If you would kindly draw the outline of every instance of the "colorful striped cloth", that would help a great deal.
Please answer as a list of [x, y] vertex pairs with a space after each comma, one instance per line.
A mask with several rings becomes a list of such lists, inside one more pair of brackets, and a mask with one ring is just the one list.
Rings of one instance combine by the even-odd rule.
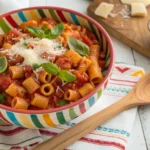
[[[39, 143], [48, 139], [67, 129], [88, 117], [102, 109], [117, 101], [127, 94], [144, 74], [144, 70], [142, 68], [123, 64], [117, 64], [115, 66], [108, 85], [101, 98], [93, 105], [91, 109], [79, 117], [70, 122], [66, 123], [66, 124], [51, 128], [42, 129], [36, 130], [38, 129], [27, 129], [15, 126], [0, 126], [0, 149], [5, 150], [11, 149], [12, 150], [30, 150]], [[66, 149], [79, 150], [84, 150], [82, 149], [91, 150], [96, 150], [100, 149], [105, 150], [125, 150], [127, 143], [131, 133], [136, 113], [137, 107], [123, 112], [106, 123], [98, 127], [92, 132], [86, 136], [81, 139]]]

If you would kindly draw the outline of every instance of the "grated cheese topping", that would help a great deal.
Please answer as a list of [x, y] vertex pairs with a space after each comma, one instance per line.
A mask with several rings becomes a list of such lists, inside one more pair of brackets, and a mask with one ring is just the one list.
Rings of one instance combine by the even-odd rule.
[[[25, 58], [22, 64], [19, 65], [31, 65], [31, 66], [36, 63], [37, 64], [41, 64], [48, 61], [54, 60], [56, 56], [62, 55], [67, 49], [63, 47], [59, 41], [55, 40], [51, 40], [44, 38], [43, 39], [37, 38], [29, 38], [25, 39], [22, 39], [14, 45], [13, 45], [11, 49], [2, 51], [2, 52], [6, 53], [5, 52], [10, 56], [10, 58], [15, 55], [19, 55]], [[46, 53], [47, 56], [46, 57], [42, 57], [43, 53], [44, 54]]]

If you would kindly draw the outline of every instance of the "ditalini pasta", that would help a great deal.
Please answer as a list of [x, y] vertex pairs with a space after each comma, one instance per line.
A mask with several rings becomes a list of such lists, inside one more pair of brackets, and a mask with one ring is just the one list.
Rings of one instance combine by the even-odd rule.
[[[95, 35], [86, 29], [85, 27], [68, 23], [58, 23], [54, 20], [50, 18], [43, 18], [39, 20], [30, 20], [21, 24], [18, 28], [10, 30], [7, 34], [0, 34], [0, 61], [2, 62], [0, 65], [0, 80], [4, 79], [6, 83], [0, 81], [0, 94], [1, 98], [0, 103], [16, 109], [32, 110], [47, 109], [51, 109], [65, 105], [76, 101], [93, 91], [98, 84], [102, 81], [103, 77], [102, 71], [105, 64], [104, 60], [105, 56]], [[61, 104], [59, 101], [67, 101]]]

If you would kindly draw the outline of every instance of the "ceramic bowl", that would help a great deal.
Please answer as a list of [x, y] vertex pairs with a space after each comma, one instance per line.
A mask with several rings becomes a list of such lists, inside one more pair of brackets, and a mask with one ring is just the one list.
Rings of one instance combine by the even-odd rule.
[[6, 124], [8, 123], [27, 128], [43, 128], [63, 124], [79, 116], [87, 111], [100, 97], [104, 90], [107, 85], [108, 80], [111, 74], [113, 68], [114, 58], [114, 53], [112, 43], [110, 37], [100, 24], [99, 24], [91, 18], [83, 14], [76, 11], [64, 8], [47, 6], [45, 7], [32, 7], [13, 11], [0, 16], [0, 32], [7, 33], [11, 29], [15, 28], [23, 22], [33, 19], [38, 20], [41, 18], [49, 17], [59, 22], [62, 21], [84, 26], [89, 30], [93, 32], [97, 37], [100, 43], [101, 48], [104, 52], [106, 57], [105, 58], [106, 64], [103, 73], [105, 77], [101, 83], [97, 86], [95, 90], [79, 100], [75, 102], [62, 107], [49, 110], [20, 110], [14, 109], [0, 104], [0, 124]]

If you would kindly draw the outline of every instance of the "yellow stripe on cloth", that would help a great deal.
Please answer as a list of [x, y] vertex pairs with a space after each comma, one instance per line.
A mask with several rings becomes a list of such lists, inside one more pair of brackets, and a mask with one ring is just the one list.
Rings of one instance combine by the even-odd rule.
[[140, 76], [138, 75], [144, 76], [144, 72], [142, 71], [138, 71], [134, 73], [130, 76]]

